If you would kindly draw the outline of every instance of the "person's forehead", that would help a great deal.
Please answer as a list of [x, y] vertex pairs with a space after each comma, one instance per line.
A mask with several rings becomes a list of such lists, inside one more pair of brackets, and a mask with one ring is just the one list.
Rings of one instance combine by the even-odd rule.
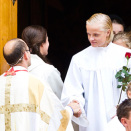
[[122, 29], [123, 30], [124, 29], [123, 25], [116, 23], [111, 24], [113, 25], [113, 29]]
[[87, 25], [89, 24], [86, 25], [87, 33], [88, 31], [95, 32], [103, 32], [103, 28], [102, 28], [101, 24], [97, 24], [99, 25], [95, 24]]
[[131, 119], [131, 111], [130, 109], [129, 116], [130, 121]]

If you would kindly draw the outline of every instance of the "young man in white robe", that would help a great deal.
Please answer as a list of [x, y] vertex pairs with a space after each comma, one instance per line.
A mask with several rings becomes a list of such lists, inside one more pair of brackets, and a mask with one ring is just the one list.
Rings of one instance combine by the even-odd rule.
[[71, 118], [73, 114], [79, 116], [81, 112], [80, 107], [77, 101], [74, 101], [70, 103], [64, 108], [59, 100], [54, 94], [50, 87], [47, 86], [49, 85], [44, 84], [39, 80], [29, 73], [28, 73], [27, 69], [30, 64], [30, 54], [29, 49], [25, 42], [23, 40], [19, 39], [12, 39], [6, 43], [3, 49], [3, 53], [6, 60], [9, 65], [11, 65], [11, 68], [1, 76], [0, 77], [0, 131], [48, 131], [73, 131], [73, 129], [71, 123]]
[[[115, 77], [117, 71], [124, 65], [126, 65], [127, 60], [126, 62], [125, 53], [127, 52], [131, 52], [131, 50], [128, 49], [121, 46], [116, 45], [111, 42], [113, 38], [113, 33], [112, 24], [110, 18], [106, 15], [101, 13], [97, 13], [90, 17], [86, 22], [86, 27], [88, 39], [91, 44], [92, 45], [82, 51], [73, 56], [64, 82], [64, 85], [62, 93], [62, 98], [61, 98], [64, 106], [65, 106], [71, 102], [69, 101], [75, 100], [79, 101], [79, 102], [81, 106], [82, 114], [80, 118], [73, 117], [73, 121], [80, 125], [80, 131], [105, 131], [107, 123], [111, 120], [110, 113], [111, 110], [117, 105], [119, 98], [120, 93], [120, 89], [117, 88], [117, 83], [118, 83]], [[89, 122], [89, 126], [85, 127], [80, 123], [81, 121], [80, 120], [85, 113]], [[124, 91], [122, 94], [122, 100], [126, 98], [126, 94]], [[131, 63], [129, 63], [130, 68], [131, 67]]]

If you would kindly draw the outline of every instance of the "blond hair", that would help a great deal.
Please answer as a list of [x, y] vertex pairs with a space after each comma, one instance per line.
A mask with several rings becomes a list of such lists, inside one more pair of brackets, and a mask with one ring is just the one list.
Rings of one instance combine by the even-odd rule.
[[129, 82], [128, 86], [127, 84], [127, 88], [126, 92], [131, 91], [131, 82]]
[[126, 92], [128, 99], [131, 99], [131, 82], [129, 82], [127, 86]]
[[130, 38], [130, 42], [131, 40], [131, 31], [127, 32], [126, 32], [128, 37]]
[[125, 44], [131, 49], [131, 33], [129, 32], [130, 33], [124, 32], [126, 33], [119, 33], [115, 35], [114, 34], [113, 42], [116, 42], [118, 40], [123, 40], [121, 41]]
[[93, 15], [86, 21], [86, 24], [97, 24], [95, 23], [101, 24], [102, 28], [102, 30], [107, 31], [109, 29], [110, 30], [110, 34], [106, 42], [109, 43], [111, 42], [114, 36], [113, 31], [112, 23], [110, 17], [108, 15], [100, 13], [97, 13]]

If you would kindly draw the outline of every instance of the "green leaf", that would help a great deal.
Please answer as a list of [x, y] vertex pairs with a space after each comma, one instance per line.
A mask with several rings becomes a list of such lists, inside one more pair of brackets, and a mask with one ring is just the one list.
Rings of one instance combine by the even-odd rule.
[[127, 82], [124, 81], [122, 84], [123, 86], [127, 86]]
[[131, 80], [131, 76], [130, 74], [127, 78], [127, 82], [130, 82]]
[[122, 86], [122, 90], [125, 91], [126, 90], [126, 86]]
[[129, 77], [131, 75], [127, 73], [126, 75], [125, 73], [125, 77]]
[[123, 66], [123, 69], [127, 71], [129, 69], [125, 66]]
[[128, 72], [124, 69], [123, 68], [122, 72], [127, 75], [128, 75]]
[[124, 77], [121, 76], [117, 78], [118, 80], [118, 82], [123, 82], [124, 81]]
[[122, 70], [121, 70], [117, 72], [115, 76], [115, 78], [117, 78], [121, 76], [122, 72]]
[[128, 83], [129, 82], [128, 77], [129, 79], [129, 75], [127, 78], [126, 76], [123, 82]]
[[117, 85], [117, 88], [121, 88], [122, 85]]

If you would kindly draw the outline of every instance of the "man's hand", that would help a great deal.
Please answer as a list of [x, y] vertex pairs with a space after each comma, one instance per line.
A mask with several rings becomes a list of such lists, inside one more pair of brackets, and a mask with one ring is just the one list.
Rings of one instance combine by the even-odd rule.
[[75, 100], [74, 100], [67, 105], [70, 106], [73, 110], [74, 111], [73, 115], [76, 117], [80, 117], [80, 116], [82, 112], [80, 108], [79, 102]]

